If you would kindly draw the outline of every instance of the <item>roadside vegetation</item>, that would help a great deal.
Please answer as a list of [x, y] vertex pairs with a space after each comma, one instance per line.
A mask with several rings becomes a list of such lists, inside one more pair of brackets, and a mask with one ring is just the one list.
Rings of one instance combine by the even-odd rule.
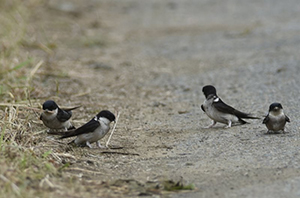
[[37, 70], [42, 66], [43, 61], [36, 58], [27, 53], [24, 46], [32, 35], [27, 34], [30, 27], [28, 21], [31, 11], [39, 2], [33, 1], [26, 1], [12, 0], [14, 1], [2, 0], [0, 8], [0, 22], [1, 26], [0, 31], [0, 108], [0, 129], [1, 133], [0, 142], [0, 177], [1, 197], [30, 197], [39, 195], [42, 192], [37, 189], [43, 188], [48, 181], [48, 188], [50, 183], [48, 178], [54, 175], [58, 176], [60, 167], [53, 160], [53, 152], [39, 136], [39, 128], [36, 122], [39, 112], [39, 101], [34, 96], [35, 87], [33, 86], [32, 81], [35, 77]]

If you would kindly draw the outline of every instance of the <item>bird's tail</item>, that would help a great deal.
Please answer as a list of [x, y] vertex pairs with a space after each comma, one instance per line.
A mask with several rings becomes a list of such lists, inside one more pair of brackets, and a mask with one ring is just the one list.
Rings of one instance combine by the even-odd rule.
[[61, 109], [67, 111], [71, 111], [80, 107], [82, 106], [80, 104], [79, 106], [71, 107], [67, 107], [65, 108], [61, 107]]
[[243, 117], [243, 118], [250, 119], [261, 119], [261, 118], [254, 116], [253, 116], [250, 114], [248, 114], [247, 117]]
[[242, 124], [246, 124], [249, 123], [243, 120], [243, 119], [239, 118], [239, 123]]
[[238, 111], [239, 110], [235, 110], [234, 114], [238, 117], [240, 118], [249, 119], [261, 119], [261, 118], [254, 116], [253, 115]]
[[52, 135], [59, 135], [63, 137], [64, 137], [64, 136], [69, 134], [75, 130], [75, 126], [74, 129], [73, 129], [66, 131], [51, 131], [47, 132], [47, 134]]

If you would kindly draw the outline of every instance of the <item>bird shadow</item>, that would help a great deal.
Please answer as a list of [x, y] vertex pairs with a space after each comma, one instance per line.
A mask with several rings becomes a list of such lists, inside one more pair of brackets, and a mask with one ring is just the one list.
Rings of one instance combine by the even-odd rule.
[[277, 132], [271, 131], [273, 132], [266, 132], [262, 134], [265, 135], [277, 135], [284, 134], [288, 134], [289, 132], [284, 131], [286, 132], [279, 131]]

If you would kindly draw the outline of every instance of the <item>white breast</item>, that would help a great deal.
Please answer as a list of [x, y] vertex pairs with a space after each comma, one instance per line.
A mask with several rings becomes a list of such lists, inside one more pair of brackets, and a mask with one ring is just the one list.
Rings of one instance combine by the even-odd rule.
[[266, 123], [267, 128], [270, 130], [274, 131], [278, 131], [283, 130], [286, 123], [285, 116], [283, 112], [279, 114], [273, 114], [271, 111], [269, 115], [269, 119], [268, 123]]
[[51, 114], [49, 113], [43, 112], [42, 115], [42, 120], [45, 126], [46, 126], [51, 129], [67, 129], [72, 126], [69, 120], [65, 122], [61, 122], [56, 118], [57, 114], [57, 110], [56, 113]]

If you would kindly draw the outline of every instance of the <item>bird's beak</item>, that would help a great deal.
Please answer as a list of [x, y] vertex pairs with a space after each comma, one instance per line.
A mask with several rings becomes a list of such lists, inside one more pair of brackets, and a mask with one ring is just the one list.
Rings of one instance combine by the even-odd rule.
[[274, 107], [273, 111], [276, 112], [280, 110], [280, 108], [278, 107]]

